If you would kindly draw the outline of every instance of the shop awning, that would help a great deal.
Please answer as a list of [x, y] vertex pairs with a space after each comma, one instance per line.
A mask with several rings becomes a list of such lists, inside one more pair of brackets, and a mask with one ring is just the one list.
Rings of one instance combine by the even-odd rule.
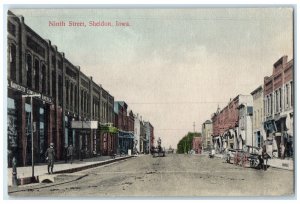
[[119, 129], [119, 137], [121, 138], [134, 139], [134, 135], [133, 132], [121, 131]]
[[271, 133], [278, 131], [277, 130], [275, 123], [275, 121], [273, 120], [268, 120], [270, 121], [266, 121], [264, 124], [264, 126], [265, 130], [270, 132]]
[[71, 121], [71, 128], [76, 129], [97, 129], [98, 127], [98, 121], [77, 121], [73, 120], [75, 121]]
[[106, 132], [114, 134], [118, 133], [118, 129], [115, 127], [107, 125], [100, 125], [100, 129], [102, 132]]

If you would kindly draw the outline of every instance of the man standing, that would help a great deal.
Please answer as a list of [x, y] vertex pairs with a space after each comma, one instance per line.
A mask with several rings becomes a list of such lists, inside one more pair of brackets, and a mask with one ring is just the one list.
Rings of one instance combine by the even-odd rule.
[[74, 152], [72, 144], [70, 144], [67, 151], [68, 158], [70, 161], [72, 165], [73, 157], [73, 152]]
[[[54, 143], [50, 143], [50, 145], [48, 149], [46, 151], [46, 160], [48, 160], [48, 174], [51, 174], [49, 173], [53, 174], [54, 161], [55, 157]], [[50, 171], [51, 168], [51, 173]]]

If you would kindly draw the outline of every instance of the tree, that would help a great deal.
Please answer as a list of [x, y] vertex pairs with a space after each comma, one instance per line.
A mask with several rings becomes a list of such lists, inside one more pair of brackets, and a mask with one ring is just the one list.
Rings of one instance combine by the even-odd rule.
[[177, 153], [181, 154], [186, 153], [188, 153], [191, 149], [192, 151], [192, 144], [193, 138], [197, 135], [199, 135], [199, 133], [194, 133], [188, 132], [188, 134], [186, 135], [178, 142], [177, 147]]

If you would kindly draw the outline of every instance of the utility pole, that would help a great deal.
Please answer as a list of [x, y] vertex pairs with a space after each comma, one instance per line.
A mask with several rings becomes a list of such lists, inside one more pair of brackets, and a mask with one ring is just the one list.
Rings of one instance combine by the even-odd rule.
[[193, 127], [194, 133], [195, 135], [195, 122], [193, 122]]
[[32, 178], [34, 178], [34, 143], [33, 139], [34, 141], [33, 134], [33, 97], [39, 97], [42, 95], [38, 94], [34, 94], [30, 95], [23, 95], [21, 96], [25, 98], [28, 97], [30, 98], [31, 108], [31, 113], [30, 117], [31, 121], [31, 152], [32, 156], [31, 154], [32, 166]]

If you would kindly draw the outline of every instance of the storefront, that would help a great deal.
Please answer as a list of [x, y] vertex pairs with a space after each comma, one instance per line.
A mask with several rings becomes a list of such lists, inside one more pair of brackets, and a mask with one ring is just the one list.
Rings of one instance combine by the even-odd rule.
[[132, 151], [134, 146], [134, 136], [133, 132], [120, 131], [119, 129], [118, 139], [119, 137], [119, 147], [120, 153], [121, 153], [127, 154], [129, 149], [130, 150]]
[[[52, 99], [46, 96], [33, 91], [27, 88], [10, 81], [8, 85], [7, 109], [8, 135], [8, 166], [11, 166], [12, 157], [16, 157], [17, 165], [20, 166], [30, 165], [32, 162], [32, 156], [34, 157], [34, 163], [40, 163], [45, 162], [45, 153], [47, 148], [50, 143], [50, 138], [51, 130], [50, 119], [51, 111], [50, 107], [52, 104]], [[32, 148], [34, 151], [32, 155]]]

